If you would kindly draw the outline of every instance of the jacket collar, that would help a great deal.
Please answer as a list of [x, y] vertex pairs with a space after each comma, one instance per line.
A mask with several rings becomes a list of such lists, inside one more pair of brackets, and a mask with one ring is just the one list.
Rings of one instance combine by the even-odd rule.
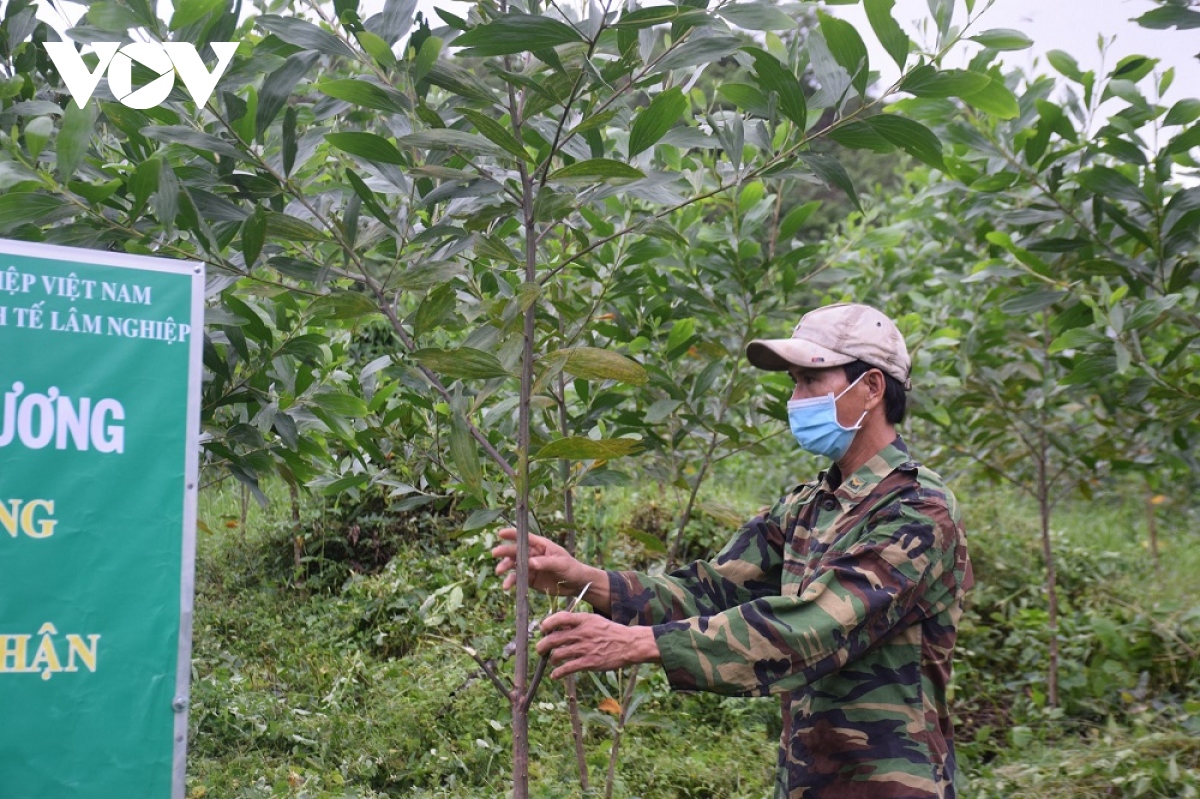
[[840, 499], [854, 503], [866, 495], [886, 477], [897, 469], [914, 470], [920, 465], [911, 460], [907, 447], [900, 436], [896, 436], [892, 443], [884, 447], [848, 477], [841, 479], [840, 470], [836, 464], [818, 475], [819, 490], [835, 494]]

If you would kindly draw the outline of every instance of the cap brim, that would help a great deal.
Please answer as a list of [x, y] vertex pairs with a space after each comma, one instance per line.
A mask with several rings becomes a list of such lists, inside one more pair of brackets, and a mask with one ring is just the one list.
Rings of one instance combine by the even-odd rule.
[[786, 371], [792, 368], [821, 369], [842, 365], [852, 362], [855, 358], [834, 351], [803, 339], [789, 338], [790, 339], [754, 340], [747, 345], [746, 355], [751, 364], [760, 369], [772, 371]]

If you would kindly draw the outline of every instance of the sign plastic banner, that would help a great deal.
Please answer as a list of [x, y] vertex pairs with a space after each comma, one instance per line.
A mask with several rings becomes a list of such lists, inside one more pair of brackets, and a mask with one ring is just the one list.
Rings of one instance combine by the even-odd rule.
[[7, 799], [175, 799], [183, 798], [193, 589], [204, 283], [203, 267], [197, 263], [0, 240], [0, 798]]

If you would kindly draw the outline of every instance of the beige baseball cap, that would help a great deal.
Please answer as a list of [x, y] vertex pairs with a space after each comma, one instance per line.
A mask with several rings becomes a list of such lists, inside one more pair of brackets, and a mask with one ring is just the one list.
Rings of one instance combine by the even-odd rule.
[[818, 308], [805, 314], [796, 326], [790, 339], [753, 340], [748, 344], [746, 354], [752, 365], [764, 370], [785, 371], [793, 367], [816, 369], [842, 365], [859, 360], [879, 369], [900, 381], [907, 391], [911, 389], [911, 361], [903, 336], [893, 321], [883, 313], [867, 305], [854, 303], [839, 303]]

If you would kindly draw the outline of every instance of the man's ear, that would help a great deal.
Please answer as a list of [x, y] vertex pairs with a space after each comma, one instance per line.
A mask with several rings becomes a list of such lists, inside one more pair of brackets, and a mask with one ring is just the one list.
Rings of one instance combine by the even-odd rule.
[[867, 408], [872, 409], [884, 402], [884, 398], [886, 386], [886, 380], [882, 372], [877, 369], [871, 369], [864, 377], [863, 382], [866, 383], [868, 389]]

